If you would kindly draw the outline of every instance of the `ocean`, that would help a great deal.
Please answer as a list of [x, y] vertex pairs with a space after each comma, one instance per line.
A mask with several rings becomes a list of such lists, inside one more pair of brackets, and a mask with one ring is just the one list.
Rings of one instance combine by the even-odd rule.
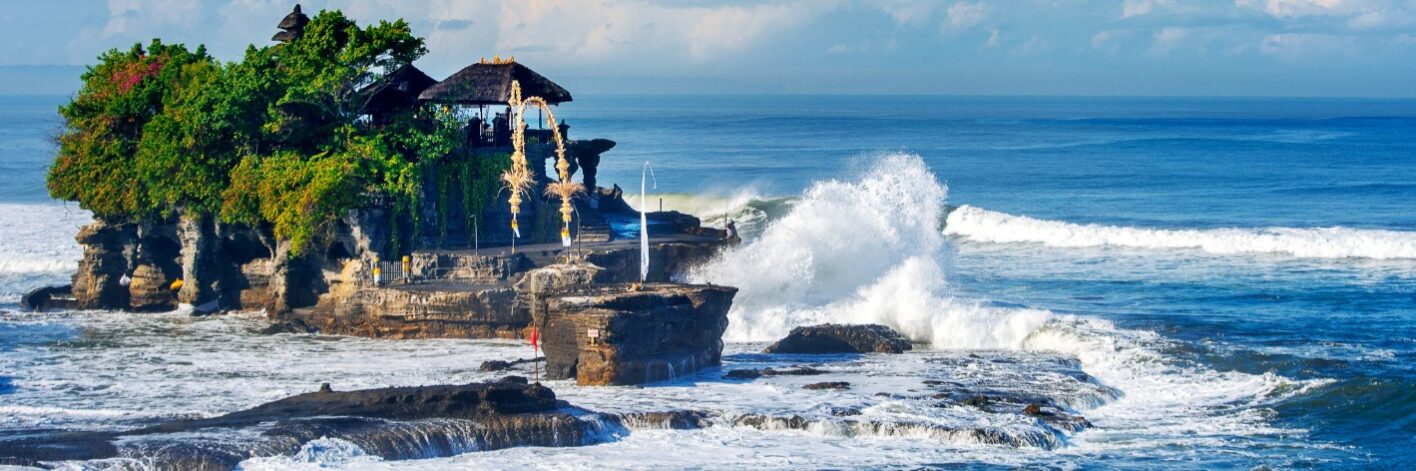
[[[637, 194], [643, 163], [650, 162], [657, 177], [648, 204], [693, 213], [712, 225], [737, 220], [746, 242], [686, 278], [741, 287], [731, 315], [723, 367], [640, 388], [583, 388], [551, 381], [558, 396], [587, 408], [609, 411], [703, 409], [732, 414], [799, 415], [815, 422], [805, 430], [762, 430], [722, 424], [700, 430], [634, 430], [590, 447], [510, 449], [420, 460], [383, 461], [344, 441], [319, 439], [294, 456], [247, 460], [244, 469], [503, 469], [986, 468], [1018, 466], [1081, 469], [1407, 469], [1416, 463], [1416, 309], [1416, 101], [1362, 99], [766, 96], [585, 96], [559, 108], [573, 138], [604, 137], [619, 143], [602, 161], [599, 180]], [[234, 411], [332, 382], [337, 389], [482, 380], [481, 361], [530, 355], [529, 348], [517, 342], [449, 340], [390, 341], [315, 335], [258, 336], [259, 312], [195, 319], [180, 314], [18, 313], [18, 295], [36, 286], [64, 282], [81, 252], [71, 237], [89, 217], [75, 205], [48, 200], [43, 183], [63, 97], [0, 97], [0, 436], [56, 429], [103, 430]], [[755, 353], [797, 324], [881, 322], [928, 346], [897, 356], [781, 357]], [[1079, 432], [1051, 430], [1030, 417], [930, 401], [927, 381], [949, 381], [975, 389], [1041, 397], [1087, 418], [1095, 427]], [[727, 369], [810, 363], [855, 386], [845, 391], [802, 391], [813, 378], [771, 377], [749, 382], [720, 381]], [[985, 426], [1006, 440], [986, 442], [957, 430]], [[856, 427], [832, 415], [842, 408], [859, 409], [856, 420], [884, 426]]]

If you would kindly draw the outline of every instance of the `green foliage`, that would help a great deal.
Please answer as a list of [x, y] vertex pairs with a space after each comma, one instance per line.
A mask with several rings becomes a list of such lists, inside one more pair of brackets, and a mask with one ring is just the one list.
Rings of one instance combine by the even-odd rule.
[[[59, 108], [66, 125], [58, 140], [59, 148], [48, 178], [49, 191], [56, 198], [79, 201], [82, 206], [100, 215], [146, 214], [156, 209], [157, 204], [152, 195], [151, 181], [141, 178], [137, 160], [147, 126], [164, 113], [170, 95], [181, 94], [188, 69], [195, 70], [212, 61], [203, 48], [192, 51], [181, 45], [165, 45], [155, 39], [146, 49], [138, 45], [125, 52], [114, 49], [100, 56], [100, 63], [82, 74], [83, 87], [73, 101]], [[167, 130], [172, 123], [156, 125]]]
[[270, 221], [277, 237], [291, 242], [292, 247], [310, 247], [321, 241], [327, 235], [336, 214], [359, 203], [361, 185], [347, 155], [319, 155], [312, 158], [306, 158], [287, 152], [260, 158], [246, 158], [232, 173], [233, 184], [227, 191], [228, 201], [234, 202], [223, 215], [230, 220], [250, 223], [256, 221]]
[[[147, 47], [108, 51], [83, 75], [84, 87], [60, 112], [66, 123], [47, 182], [55, 198], [72, 200], [102, 216], [147, 217], [179, 210], [218, 215], [225, 221], [270, 226], [277, 238], [290, 241], [296, 253], [323, 243], [334, 222], [347, 210], [367, 203], [371, 194], [389, 199], [395, 211], [411, 218], [416, 233], [418, 200], [425, 166], [441, 166], [461, 143], [460, 123], [447, 111], [429, 107], [406, 112], [377, 127], [360, 120], [355, 92], [426, 53], [423, 40], [412, 35], [408, 24], [402, 20], [361, 27], [338, 11], [323, 11], [310, 20], [299, 40], [263, 47], [250, 46], [240, 61], [224, 64], [197, 50], [155, 41]], [[489, 189], [497, 186], [480, 172], [473, 172]]]
[[[437, 202], [439, 246], [445, 242], [452, 203], [458, 203], [462, 209], [460, 215], [466, 219], [473, 215], [480, 217], [497, 199], [500, 188], [500, 174], [511, 166], [510, 156], [506, 154], [493, 154], [472, 156], [468, 158], [443, 160], [437, 169], [439, 197]], [[460, 201], [451, 202], [447, 199], [455, 188], [460, 196]], [[474, 230], [470, 221], [466, 221], [468, 231]], [[485, 224], [480, 224], [477, 228], [483, 231], [487, 230]]]

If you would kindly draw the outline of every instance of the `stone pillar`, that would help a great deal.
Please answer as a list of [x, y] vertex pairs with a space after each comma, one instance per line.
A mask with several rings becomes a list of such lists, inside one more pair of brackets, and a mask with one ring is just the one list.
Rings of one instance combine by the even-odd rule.
[[214, 222], [209, 215], [184, 215], [178, 222], [178, 235], [181, 245], [181, 259], [183, 286], [178, 295], [179, 302], [197, 305], [208, 302], [220, 296], [217, 285], [220, 276], [219, 257], [220, 244], [215, 232]]
[[136, 229], [132, 224], [111, 222], [101, 218], [79, 230], [76, 240], [84, 247], [84, 253], [73, 279], [73, 291], [78, 309], [125, 309], [128, 305], [129, 298], [128, 289], [119, 282], [128, 270], [128, 257], [125, 252], [135, 243]]

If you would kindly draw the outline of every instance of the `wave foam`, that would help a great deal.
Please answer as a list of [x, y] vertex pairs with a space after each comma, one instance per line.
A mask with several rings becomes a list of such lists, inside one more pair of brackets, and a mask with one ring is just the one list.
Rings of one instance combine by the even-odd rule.
[[0, 274], [15, 274], [71, 272], [83, 252], [73, 237], [78, 229], [93, 220], [87, 211], [76, 209], [57, 203], [46, 204], [0, 204], [0, 240], [7, 242], [0, 245]]
[[854, 181], [830, 180], [816, 183], [804, 193], [787, 214], [767, 226], [757, 238], [693, 272], [690, 279], [737, 286], [740, 290], [730, 313], [728, 340], [757, 341], [778, 339], [795, 326], [826, 322], [882, 323], [917, 341], [930, 342], [940, 348], [1017, 348], [1028, 333], [1046, 321], [1048, 314], [1042, 311], [996, 309], [946, 296], [946, 275], [952, 252], [937, 226], [943, 212], [946, 189], [917, 155], [889, 154], [879, 158]]
[[[881, 158], [855, 182], [827, 181], [812, 185], [789, 213], [767, 226], [759, 238], [726, 253], [694, 273], [690, 278], [740, 287], [730, 315], [729, 340], [765, 341], [780, 338], [792, 327], [826, 322], [886, 324], [915, 341], [929, 342], [934, 349], [1001, 349], [1031, 352], [1055, 352], [1077, 357], [1084, 371], [1123, 393], [1120, 398], [1085, 412], [1103, 428], [1128, 431], [1164, 429], [1176, 445], [1226, 435], [1278, 433], [1254, 407], [1300, 392], [1308, 385], [1273, 375], [1218, 371], [1164, 354], [1167, 342], [1155, 333], [1118, 329], [1102, 319], [1055, 314], [1047, 310], [996, 306], [953, 296], [947, 281], [953, 253], [944, 232], [937, 229], [947, 192], [918, 157], [896, 154]], [[1034, 225], [1055, 231], [1058, 223], [1017, 218], [964, 206], [949, 217], [950, 233], [983, 234], [1025, 234]], [[1126, 446], [1127, 439], [1101, 434], [1092, 446]]]
[[948, 215], [944, 233], [982, 242], [1003, 243], [1038, 243], [1053, 247], [1124, 247], [1150, 249], [1194, 249], [1221, 255], [1272, 253], [1308, 258], [1416, 259], [1416, 233], [1384, 230], [1365, 230], [1340, 227], [1320, 228], [1281, 228], [1181, 230], [1153, 229], [1061, 222], [1014, 215], [963, 205]]

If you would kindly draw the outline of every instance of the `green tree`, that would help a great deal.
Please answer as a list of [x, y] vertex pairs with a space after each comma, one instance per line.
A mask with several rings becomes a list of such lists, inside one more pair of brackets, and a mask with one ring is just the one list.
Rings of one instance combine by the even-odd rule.
[[60, 112], [66, 123], [47, 182], [55, 198], [74, 200], [99, 215], [143, 218], [182, 212], [217, 215], [225, 221], [269, 227], [277, 238], [290, 241], [296, 254], [325, 242], [335, 221], [348, 210], [368, 203], [370, 194], [391, 200], [394, 211], [418, 226], [416, 207], [426, 166], [443, 166], [460, 143], [460, 124], [449, 112], [429, 106], [407, 111], [378, 127], [361, 120], [356, 92], [426, 53], [424, 44], [403, 20], [360, 26], [336, 10], [317, 13], [297, 40], [263, 47], [249, 46], [240, 61], [224, 64], [211, 58], [201, 46], [195, 51], [155, 40], [147, 47], [108, 51], [83, 75], [84, 87]]
[[136, 164], [137, 155], [147, 125], [164, 111], [164, 102], [188, 65], [211, 62], [203, 47], [191, 52], [182, 45], [166, 45], [155, 39], [146, 49], [137, 44], [127, 51], [112, 50], [102, 55], [98, 64], [88, 69], [82, 76], [83, 85], [73, 101], [59, 109], [66, 126], [58, 138], [59, 149], [48, 177], [48, 187], [53, 197], [78, 201], [81, 206], [101, 216], [144, 215], [157, 209], [157, 203], [153, 200]]

